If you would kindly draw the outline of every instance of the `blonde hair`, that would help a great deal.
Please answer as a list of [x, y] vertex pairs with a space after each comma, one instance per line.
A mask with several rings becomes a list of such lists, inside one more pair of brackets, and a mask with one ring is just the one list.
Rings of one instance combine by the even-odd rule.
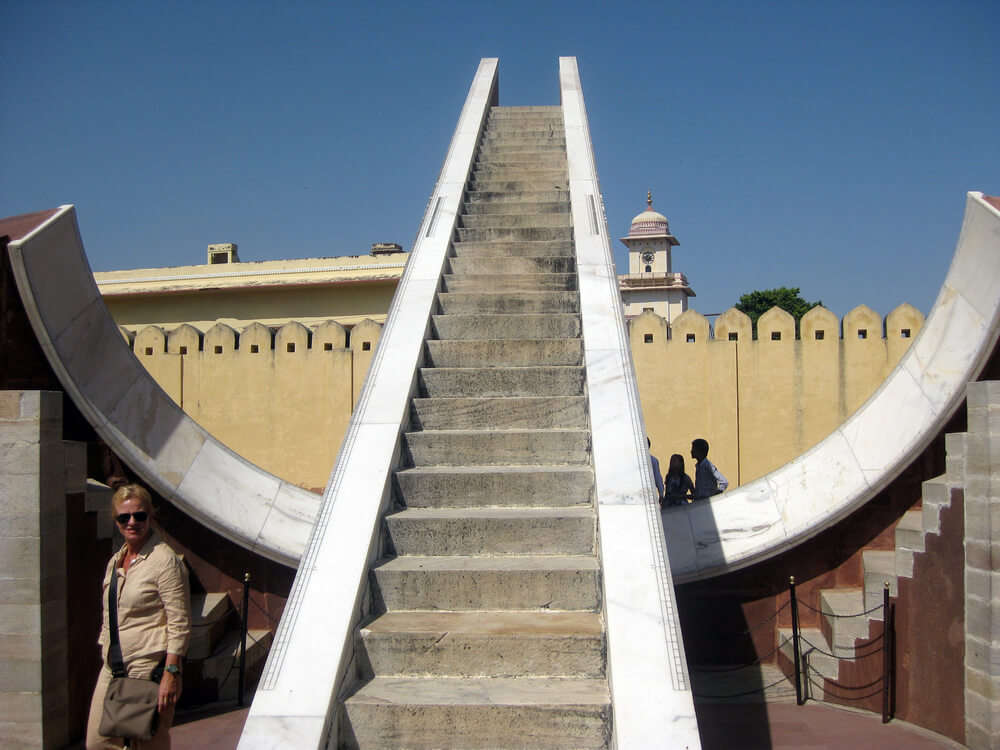
[[147, 489], [138, 484], [126, 484], [119, 487], [113, 494], [111, 500], [111, 506], [112, 516], [117, 515], [119, 505], [130, 499], [136, 499], [142, 502], [145, 510], [149, 513], [151, 519], [155, 514], [151, 496]]

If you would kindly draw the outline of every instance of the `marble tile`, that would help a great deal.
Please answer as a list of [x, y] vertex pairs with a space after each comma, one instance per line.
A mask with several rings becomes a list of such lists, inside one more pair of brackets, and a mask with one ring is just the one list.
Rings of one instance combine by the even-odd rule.
[[[185, 476], [172, 500], [184, 510], [218, 533], [248, 548], [253, 548], [278, 490], [280, 480], [262, 471], [216, 442], [206, 442]], [[257, 551], [270, 557], [271, 549], [259, 545]]]
[[282, 482], [262, 528], [258, 535], [256, 546], [270, 550], [274, 553], [284, 555], [290, 566], [294, 567], [302, 555], [318, 514], [321, 501], [320, 496], [284, 482]]
[[239, 741], [238, 750], [277, 750], [281, 748], [293, 748], [324, 747], [326, 719], [325, 711], [321, 716], [259, 716], [249, 715]]

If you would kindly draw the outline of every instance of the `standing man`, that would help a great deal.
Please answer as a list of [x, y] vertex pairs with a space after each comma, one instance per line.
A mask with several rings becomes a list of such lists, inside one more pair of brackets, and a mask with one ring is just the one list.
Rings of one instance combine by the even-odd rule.
[[728, 487], [728, 481], [716, 467], [707, 458], [709, 447], [708, 441], [700, 437], [692, 441], [691, 456], [696, 461], [695, 474], [695, 489], [692, 497], [693, 501], [707, 498], [725, 491]]

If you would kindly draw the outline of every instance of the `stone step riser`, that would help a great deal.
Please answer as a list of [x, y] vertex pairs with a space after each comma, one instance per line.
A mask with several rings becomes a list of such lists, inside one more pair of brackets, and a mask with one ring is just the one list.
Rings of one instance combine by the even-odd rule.
[[494, 634], [487, 636], [457, 633], [377, 633], [363, 632], [360, 641], [372, 671], [365, 676], [426, 675], [457, 677], [556, 677], [599, 678], [605, 676], [603, 638], [599, 636], [534, 636]]
[[528, 202], [483, 202], [465, 202], [462, 209], [463, 219], [468, 216], [476, 215], [493, 216], [497, 215], [552, 214], [569, 214], [571, 207], [568, 202], [553, 201], [532, 203]]
[[502, 736], [505, 747], [585, 750], [609, 747], [607, 737], [611, 712], [610, 705], [548, 706], [534, 707], [499, 705], [455, 706], [409, 706], [405, 704], [373, 703], [360, 704], [349, 700], [346, 705], [342, 747], [351, 750], [355, 748], [394, 748], [405, 747], [409, 750], [434, 750], [463, 747], [486, 748]]
[[393, 514], [386, 517], [389, 540], [397, 555], [537, 555], [541, 554], [586, 555], [595, 553], [596, 517], [592, 514], [559, 516], [552, 513], [538, 514], [525, 509], [518, 518], [486, 518], [475, 516], [445, 519], [437, 518], [411, 518], [405, 513]]
[[402, 504], [409, 507], [579, 507], [592, 505], [593, 477], [590, 468], [581, 466], [554, 470], [542, 468], [523, 471], [485, 470], [473, 471], [430, 471], [412, 470], [395, 473], [396, 496]]
[[577, 278], [575, 274], [526, 274], [480, 275], [459, 277], [449, 274], [443, 278], [443, 291], [450, 293], [489, 292], [544, 291], [577, 291]]
[[550, 228], [520, 227], [508, 228], [485, 228], [481, 229], [460, 227], [456, 229], [458, 241], [520, 240], [533, 241], [562, 240], [572, 240], [573, 234], [571, 227]]
[[523, 192], [536, 192], [568, 189], [568, 180], [527, 179], [523, 180], [501, 180], [487, 179], [485, 180], [469, 180], [469, 190], [476, 192], [496, 192], [500, 191]]
[[[506, 241], [467, 242], [457, 242], [452, 244], [453, 257], [464, 258], [497, 258], [522, 257], [575, 257], [574, 243], [568, 240], [556, 241]], [[555, 273], [551, 269], [544, 273]]]
[[575, 292], [518, 291], [501, 293], [469, 293], [463, 292], [441, 293], [437, 295], [439, 309], [442, 314], [466, 314], [573, 313], [579, 312], [579, 295]]
[[565, 132], [563, 128], [554, 126], [544, 123], [527, 123], [523, 124], [496, 125], [488, 128], [483, 135], [482, 144], [501, 141], [531, 145], [537, 143], [557, 143], [565, 147]]
[[[826, 679], [836, 679], [839, 672], [838, 660], [834, 657], [830, 657], [810, 648], [806, 641], [829, 652], [829, 648], [820, 630], [814, 629], [801, 629], [801, 634], [805, 640], [800, 642], [802, 661], [801, 665], [802, 671], [803, 684], [807, 684], [807, 674], [815, 681], [817, 674]], [[793, 664], [794, 660], [792, 638], [792, 630], [788, 628], [780, 628], [778, 632], [781, 653]], [[808, 674], [805, 668], [808, 660]]]
[[478, 397], [499, 398], [525, 396], [538, 397], [580, 396], [584, 394], [585, 372], [582, 367], [555, 367], [533, 366], [528, 367], [436, 368], [421, 368], [419, 375], [419, 386], [422, 396], [432, 398], [463, 397]]
[[403, 570], [378, 567], [373, 572], [373, 594], [387, 611], [422, 610], [469, 611], [474, 610], [577, 610], [596, 611], [600, 603], [598, 570], [585, 568], [565, 570]]
[[567, 211], [556, 213], [514, 214], [500, 213], [482, 213], [464, 214], [459, 217], [460, 227], [467, 228], [496, 229], [503, 228], [563, 228], [572, 226], [572, 215]]
[[581, 321], [579, 315], [570, 315], [555, 314], [551, 315], [432, 315], [432, 332], [438, 340], [574, 338], [581, 335]]
[[426, 342], [427, 366], [433, 368], [459, 368], [557, 366], [581, 366], [583, 362], [583, 347], [581, 339], [537, 339], [509, 340], [458, 341], [439, 341], [431, 340]]
[[576, 273], [575, 257], [571, 256], [489, 256], [472, 258], [466, 257], [453, 257], [448, 260], [451, 273], [456, 276], [494, 274], [501, 275], [510, 274], [557, 273]]
[[536, 182], [548, 181], [552, 185], [567, 185], [568, 176], [567, 171], [563, 168], [558, 169], [554, 168], [550, 169], [532, 167], [518, 166], [516, 167], [478, 167], [473, 169], [470, 179], [473, 184], [479, 184], [485, 182], [531, 181]]
[[584, 465], [590, 462], [590, 436], [588, 431], [541, 431], [474, 432], [470, 431], [429, 431], [406, 433], [403, 438], [403, 445], [408, 465], [417, 467], [426, 466], [511, 466]]
[[516, 152], [523, 155], [515, 157], [509, 154], [495, 154], [480, 160], [473, 165], [473, 174], [495, 172], [503, 170], [516, 170], [522, 172], [550, 172], [566, 174], [567, 170], [566, 157], [558, 152], [551, 152], [540, 151], [534, 154], [530, 152]]
[[494, 203], [513, 204], [529, 202], [547, 203], [556, 202], [570, 206], [570, 194], [566, 188], [530, 191], [466, 191], [465, 198], [466, 203]]
[[588, 426], [586, 398], [582, 396], [567, 397], [451, 398], [416, 398], [411, 405], [411, 417], [414, 427], [423, 430], [464, 429], [584, 429]]

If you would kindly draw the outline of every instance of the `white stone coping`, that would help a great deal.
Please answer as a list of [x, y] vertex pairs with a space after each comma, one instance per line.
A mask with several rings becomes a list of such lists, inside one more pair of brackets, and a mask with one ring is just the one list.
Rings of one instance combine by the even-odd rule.
[[338, 693], [354, 651], [354, 636], [370, 564], [377, 555], [380, 517], [390, 501], [392, 471], [398, 466], [399, 437], [408, 421], [408, 409], [444, 263], [460, 210], [466, 183], [490, 106], [496, 101], [497, 59], [483, 58], [476, 73], [406, 269], [396, 293], [368, 377], [323, 498], [320, 514], [307, 546], [239, 744], [240, 750], [261, 750], [265, 748], [321, 748], [336, 743]]
[[669, 569], [664, 560], [664, 545], [641, 411], [625, 325], [576, 59], [563, 56], [560, 61], [560, 88], [565, 128], [590, 412], [608, 650], [608, 669], [614, 715], [613, 726], [616, 748], [700, 748], [700, 741]]
[[977, 378], [996, 345], [1000, 315], [1000, 213], [977, 192], [968, 193], [965, 215], [951, 267], [935, 304], [920, 333], [892, 373], [858, 411], [819, 444], [773, 473], [708, 501], [665, 511], [663, 520], [674, 581], [685, 582], [729, 572], [782, 553], [837, 523], [879, 493], [926, 447], [962, 403], [967, 383]]
[[19, 292], [36, 337], [58, 378], [79, 409], [110, 448], [162, 496], [202, 524], [230, 540], [268, 558], [292, 567], [296, 564], [319, 507], [318, 497], [262, 470], [221, 444], [179, 408], [140, 364], [122, 338], [101, 297], [85, 255], [73, 206], [66, 205], [24, 237], [9, 244], [9, 254]]

